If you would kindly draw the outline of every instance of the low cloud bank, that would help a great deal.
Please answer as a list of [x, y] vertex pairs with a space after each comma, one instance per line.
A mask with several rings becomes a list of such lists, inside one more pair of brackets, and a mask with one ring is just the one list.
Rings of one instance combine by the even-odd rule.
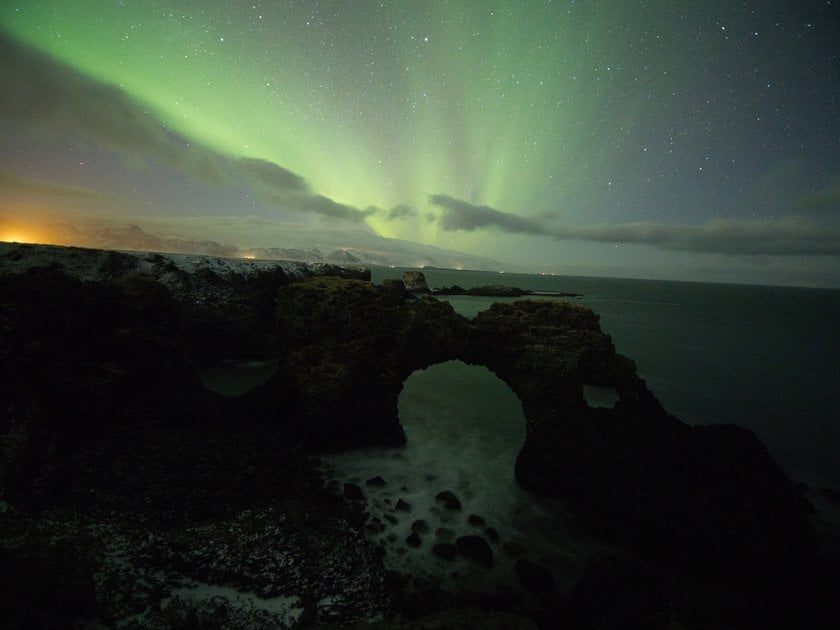
[[538, 235], [561, 240], [574, 240], [607, 243], [622, 243], [652, 245], [664, 250], [735, 255], [810, 256], [840, 256], [840, 222], [820, 222], [808, 217], [793, 216], [776, 219], [713, 219], [702, 225], [671, 224], [647, 222], [595, 225], [571, 228], [524, 218], [485, 206], [475, 205], [439, 193], [430, 197], [430, 202], [443, 210], [434, 220], [443, 229], [448, 231], [490, 229], [494, 228], [510, 233]]

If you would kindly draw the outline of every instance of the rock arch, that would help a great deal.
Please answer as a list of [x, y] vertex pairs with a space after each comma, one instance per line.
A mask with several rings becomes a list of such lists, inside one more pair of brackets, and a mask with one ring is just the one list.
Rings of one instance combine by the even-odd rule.
[[[277, 321], [281, 342], [280, 370], [272, 380], [253, 394], [258, 404], [297, 425], [315, 451], [400, 443], [405, 439], [397, 417], [398, 397], [404, 381], [413, 371], [453, 359], [486, 366], [510, 386], [521, 400], [526, 420], [526, 441], [516, 460], [515, 476], [522, 486], [536, 493], [571, 500], [590, 525], [602, 534], [675, 564], [691, 563], [736, 566], [747, 558], [778, 558], [780, 548], [810, 548], [811, 538], [806, 520], [809, 506], [752, 433], [734, 426], [689, 427], [666, 412], [637, 375], [634, 362], [616, 353], [610, 337], [600, 330], [597, 314], [569, 303], [530, 300], [496, 304], [470, 321], [460, 316], [445, 302], [411, 296], [399, 280], [378, 286], [359, 280], [317, 277], [283, 287], [278, 298]], [[613, 387], [619, 398], [613, 408], [592, 408], [584, 397], [584, 385]]]

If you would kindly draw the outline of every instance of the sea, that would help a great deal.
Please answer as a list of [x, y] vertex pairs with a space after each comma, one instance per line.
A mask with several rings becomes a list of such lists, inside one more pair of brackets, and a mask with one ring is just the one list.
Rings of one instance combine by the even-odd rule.
[[[618, 352], [632, 359], [645, 383], [667, 410], [687, 424], [734, 423], [753, 431], [793, 481], [811, 488], [840, 490], [840, 290], [428, 269], [422, 270], [430, 287], [504, 285], [539, 291], [570, 293], [576, 296], [539, 298], [568, 301], [588, 307], [599, 315], [602, 330], [610, 336]], [[571, 584], [592, 554], [612, 552], [606, 544], [588, 537], [561, 501], [547, 502], [524, 491], [514, 480], [514, 461], [525, 437], [525, 420], [520, 401], [511, 389], [487, 368], [452, 361], [415, 372], [406, 380], [399, 401], [399, 416], [408, 440], [404, 448], [372, 448], [321, 457], [325, 482], [359, 484], [365, 496], [369, 539], [381, 548], [387, 567], [447, 588], [489, 589], [514, 582], [516, 561], [525, 558], [551, 569], [559, 582]], [[496, 561], [490, 570], [462, 558], [444, 560], [434, 554], [435, 545], [455, 542], [462, 536], [480, 536], [489, 542]], [[502, 297], [442, 296], [460, 314], [471, 318]], [[389, 278], [400, 279], [406, 268], [372, 268], [372, 281], [378, 284]], [[443, 491], [453, 492], [462, 504], [461, 510], [449, 510], [436, 496]], [[272, 369], [255, 365], [263, 377]]]

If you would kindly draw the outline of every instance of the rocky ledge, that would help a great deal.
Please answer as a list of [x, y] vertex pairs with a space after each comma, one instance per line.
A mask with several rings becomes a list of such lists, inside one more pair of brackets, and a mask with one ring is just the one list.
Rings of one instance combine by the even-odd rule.
[[[9, 627], [64, 626], [92, 623], [125, 627], [281, 627], [334, 623], [518, 627], [563, 623], [565, 627], [722, 627], [818, 627], [836, 622], [837, 564], [823, 554], [810, 522], [811, 506], [751, 432], [734, 426], [689, 427], [665, 412], [637, 375], [633, 362], [617, 353], [592, 311], [572, 304], [531, 300], [495, 305], [472, 320], [458, 316], [447, 303], [412, 295], [398, 279], [375, 287], [362, 270], [3, 244], [0, 256], [0, 614]], [[576, 585], [561, 593], [539, 566], [521, 564], [519, 578], [538, 598], [495, 593], [442, 594], [434, 589], [407, 592], [405, 576], [390, 575], [363, 534], [367, 518], [356, 501], [321, 483], [316, 456], [323, 452], [404, 441], [396, 407], [402, 384], [414, 370], [452, 359], [486, 366], [511, 386], [522, 402], [528, 433], [514, 471], [520, 484], [539, 496], [560, 498], [588, 532], [624, 550], [619, 556], [595, 557]], [[222, 396], [203, 387], [196, 368], [201, 362], [239, 355], [274, 357], [279, 368], [269, 380], [240, 396]], [[481, 538], [466, 536], [439, 550], [473, 556], [480, 567], [490, 562]], [[610, 392], [608, 405], [592, 403], [591, 389]]]

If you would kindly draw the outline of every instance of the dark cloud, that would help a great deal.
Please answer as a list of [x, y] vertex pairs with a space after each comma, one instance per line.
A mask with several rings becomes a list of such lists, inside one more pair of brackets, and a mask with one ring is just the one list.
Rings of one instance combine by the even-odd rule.
[[373, 208], [360, 210], [352, 206], [339, 203], [327, 197], [313, 193], [306, 179], [268, 160], [252, 158], [240, 158], [237, 165], [246, 177], [254, 184], [257, 191], [266, 202], [281, 209], [315, 214], [328, 218], [362, 224], [367, 216], [378, 211]]
[[799, 217], [787, 217], [780, 219], [745, 220], [741, 219], [714, 219], [702, 225], [679, 225], [644, 223], [590, 226], [573, 230], [558, 231], [557, 238], [616, 243], [631, 243], [652, 245], [666, 250], [755, 256], [760, 255], [788, 256], [793, 255], [823, 255], [840, 256], [840, 224], [821, 224]]
[[417, 216], [416, 210], [407, 204], [401, 204], [389, 210], [386, 217], [389, 221], [413, 218]]
[[779, 256], [802, 255], [823, 255], [840, 256], [840, 223], [817, 222], [803, 217], [786, 217], [779, 219], [714, 219], [702, 225], [651, 223], [606, 224], [572, 228], [554, 226], [523, 218], [485, 206], [478, 206], [443, 195], [433, 195], [430, 201], [444, 210], [435, 220], [442, 229], [451, 231], [499, 228], [507, 232], [537, 235], [563, 240], [651, 245], [665, 250], [736, 255], [774, 255]]
[[360, 223], [374, 211], [370, 209], [364, 210], [360, 210], [352, 206], [339, 203], [327, 197], [320, 195], [302, 195], [293, 197], [288, 200], [294, 209], [318, 214], [328, 218], [338, 219]]
[[444, 230], [460, 230], [471, 231], [484, 228], [497, 227], [507, 232], [533, 234], [538, 235], [545, 234], [545, 230], [539, 224], [510, 213], [503, 212], [486, 206], [477, 206], [461, 200], [456, 199], [444, 194], [430, 195], [430, 202], [443, 209], [443, 214], [436, 220]]
[[309, 186], [304, 178], [267, 160], [252, 158], [240, 158], [239, 164], [243, 171], [257, 183], [285, 192], [309, 192]]

